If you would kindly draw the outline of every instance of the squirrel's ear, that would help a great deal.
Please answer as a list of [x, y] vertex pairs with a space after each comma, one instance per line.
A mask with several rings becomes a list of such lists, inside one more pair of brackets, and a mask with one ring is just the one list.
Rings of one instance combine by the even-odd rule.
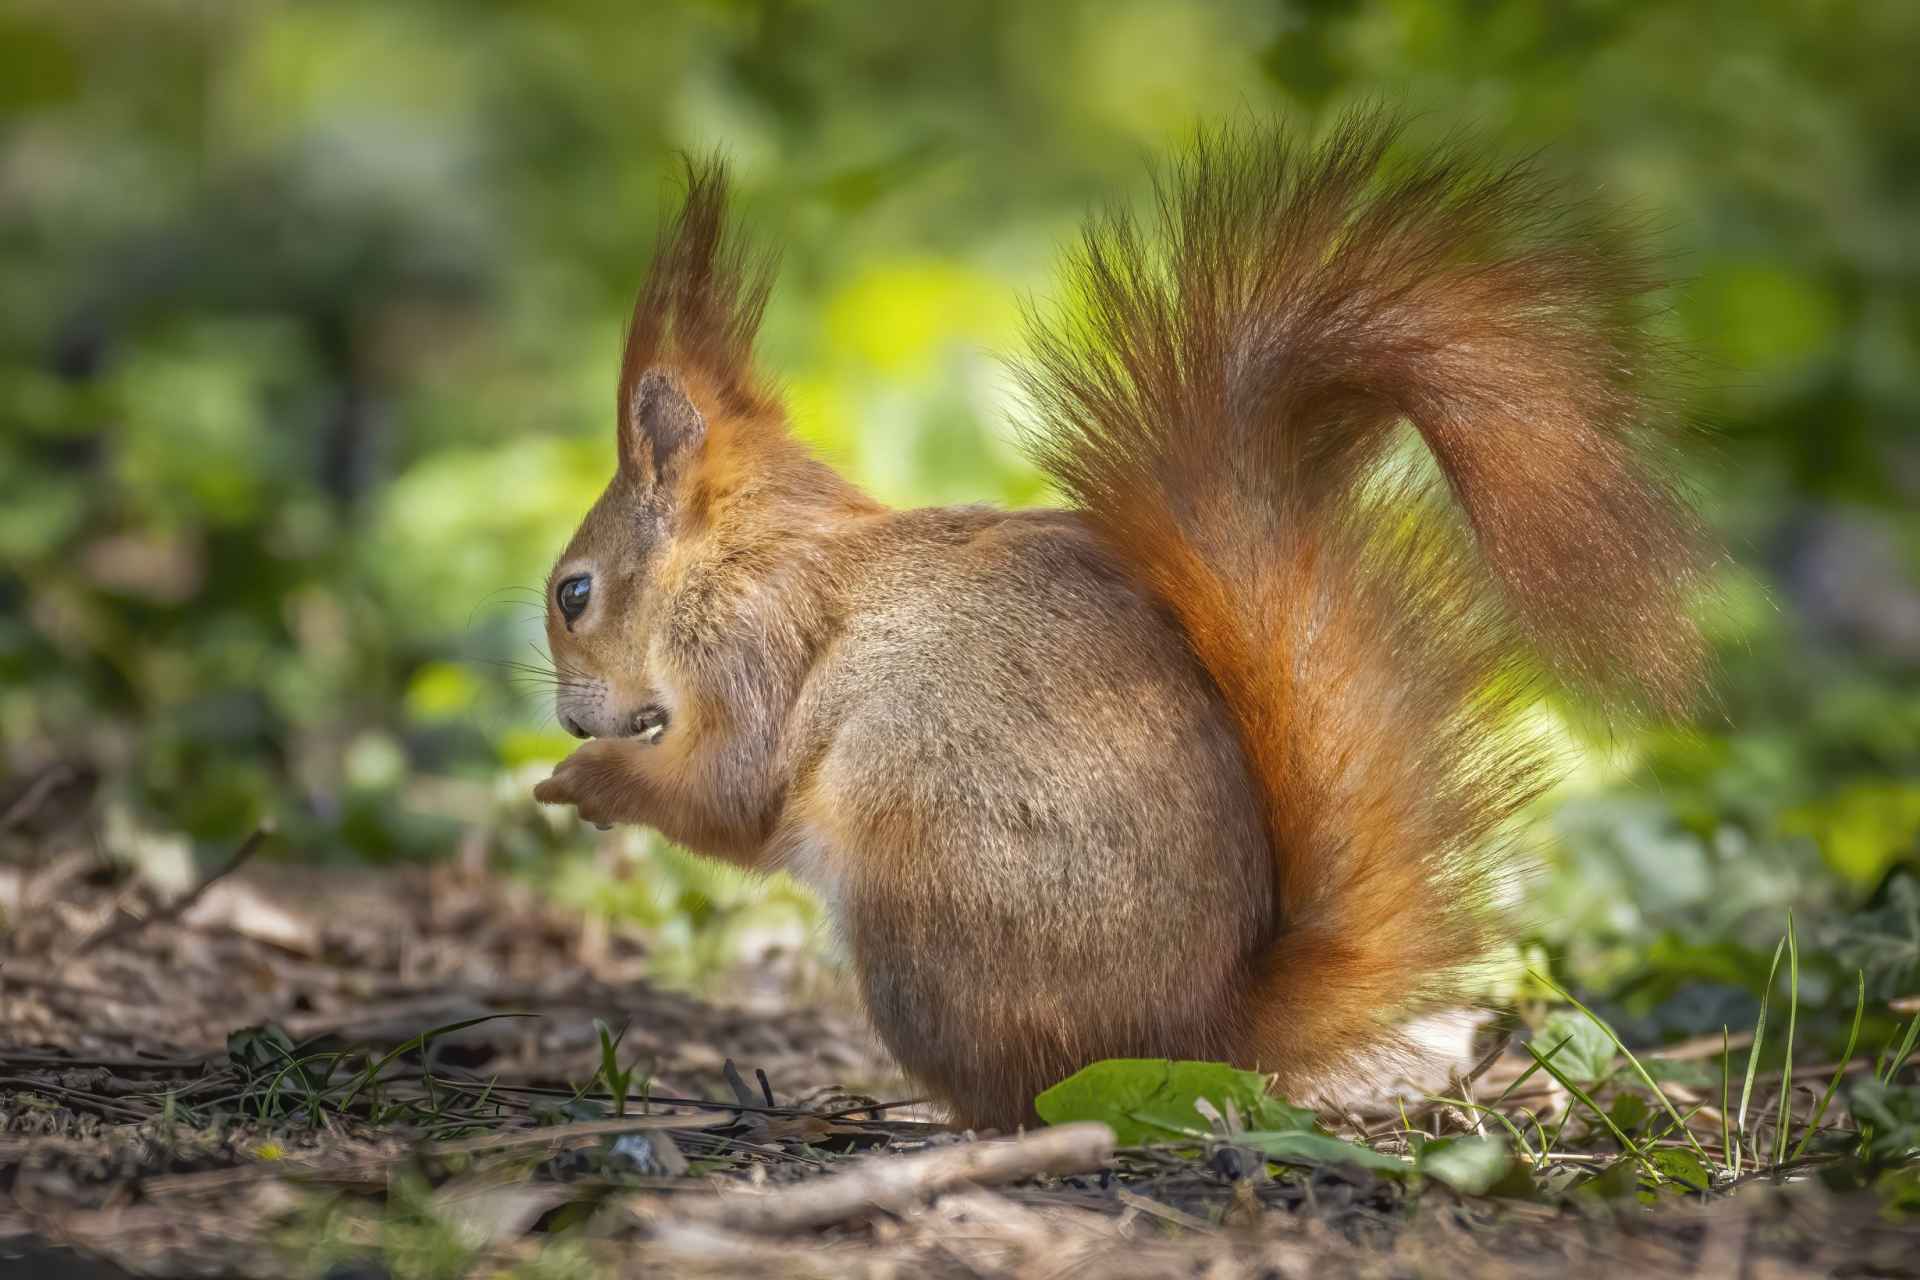
[[706, 435], [706, 421], [676, 380], [666, 372], [655, 368], [638, 377], [622, 408], [619, 435], [619, 464], [622, 471], [656, 483], [693, 450], [697, 450]]

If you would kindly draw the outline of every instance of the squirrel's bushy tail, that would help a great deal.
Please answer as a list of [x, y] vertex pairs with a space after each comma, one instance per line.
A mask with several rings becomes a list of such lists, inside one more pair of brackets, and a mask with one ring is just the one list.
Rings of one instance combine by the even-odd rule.
[[[1407, 1020], [1460, 1002], [1463, 976], [1495, 941], [1503, 827], [1550, 779], [1549, 761], [1518, 720], [1546, 673], [1625, 712], [1680, 710], [1695, 686], [1703, 645], [1687, 611], [1700, 576], [1700, 541], [1686, 508], [1662, 477], [1642, 382], [1651, 356], [1637, 304], [1654, 281], [1647, 265], [1604, 220], [1565, 204], [1526, 166], [1490, 171], [1454, 154], [1403, 164], [1392, 159], [1395, 125], [1363, 115], [1311, 150], [1269, 131], [1204, 139], [1160, 185], [1159, 219], [1149, 228], [1118, 212], [1095, 220], [1070, 264], [1062, 307], [1035, 320], [1033, 355], [1021, 371], [1042, 418], [1029, 446], [1054, 481], [1170, 606], [1234, 712], [1266, 803], [1276, 871], [1276, 940], [1249, 979], [1245, 1056], [1298, 1092], [1328, 1086], [1349, 1066], [1394, 1050]], [[1399, 449], [1410, 422], [1438, 467]]]

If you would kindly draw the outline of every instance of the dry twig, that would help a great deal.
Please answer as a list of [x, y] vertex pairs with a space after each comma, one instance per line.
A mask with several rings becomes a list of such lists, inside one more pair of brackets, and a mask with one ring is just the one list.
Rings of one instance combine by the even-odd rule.
[[692, 1215], [731, 1230], [770, 1234], [796, 1232], [870, 1216], [877, 1212], [901, 1212], [942, 1193], [965, 1185], [986, 1186], [1042, 1175], [1060, 1175], [1096, 1169], [1112, 1155], [1116, 1139], [1106, 1125], [1083, 1123], [1048, 1128], [1013, 1139], [980, 1141], [936, 1149], [904, 1157], [867, 1159], [848, 1172], [816, 1179], [761, 1195], [738, 1193], [719, 1196], [705, 1204], [687, 1206]]
[[137, 918], [123, 917], [107, 925], [83, 941], [73, 952], [73, 956], [85, 955], [110, 942], [120, 941], [155, 923], [178, 918], [194, 905], [212, 886], [236, 871], [250, 860], [273, 830], [272, 823], [263, 823], [246, 838], [227, 862], [209, 874], [183, 895], [146, 916]]

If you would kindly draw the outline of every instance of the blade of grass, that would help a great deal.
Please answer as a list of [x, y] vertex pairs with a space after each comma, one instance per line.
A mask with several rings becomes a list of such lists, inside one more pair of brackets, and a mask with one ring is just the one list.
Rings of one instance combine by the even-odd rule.
[[1524, 1046], [1537, 1063], [1577, 1100], [1592, 1111], [1627, 1152], [1636, 1158], [1643, 1158], [1644, 1152], [1586, 1092], [1554, 1065], [1530, 1043]]
[[1861, 1029], [1864, 1006], [1864, 971], [1857, 971], [1857, 991], [1856, 1006], [1848, 1042], [1837, 1067], [1800, 1140], [1791, 1153], [1791, 1159], [1798, 1160], [1818, 1128], [1852, 1059]]
[[[1747, 1066], [1736, 1123], [1736, 1137], [1741, 1143], [1747, 1140], [1745, 1120], [1762, 1049], [1771, 993], [1785, 942], [1784, 937], [1776, 948], [1770, 968], [1768, 980], [1763, 992]], [[1733, 1173], [1738, 1176], [1741, 1164], [1741, 1149], [1737, 1144], [1734, 1150]]]
[[1737, 1153], [1733, 1150], [1731, 1110], [1731, 1073], [1729, 1028], [1723, 1023], [1722, 1086], [1720, 1110], [1722, 1124], [1723, 1162], [1728, 1164], [1729, 1172], [1737, 1174]]
[[478, 1016], [429, 1029], [394, 1048], [377, 1060], [372, 1062], [339, 1105], [340, 1110], [345, 1111], [364, 1089], [380, 1078], [388, 1065], [408, 1052], [419, 1051], [424, 1053], [427, 1046], [436, 1038], [494, 1020], [540, 1016], [530, 1012], [503, 1012]]
[[[1491, 1105], [1498, 1106], [1522, 1086], [1534, 1074], [1542, 1068], [1538, 1062], [1527, 1068], [1518, 1076], [1496, 1097]], [[1571, 1041], [1573, 1037], [1569, 1034], [1547, 1051], [1546, 1058], [1551, 1059], [1560, 1053]]]
[[319, 1052], [297, 1056], [271, 1039], [263, 1038], [261, 1042], [285, 1063], [267, 1085], [259, 1100], [258, 1117], [264, 1121], [268, 1116], [269, 1104], [277, 1106], [281, 1115], [290, 1110], [280, 1095], [283, 1084], [291, 1075], [305, 1091], [305, 1103], [311, 1123], [317, 1126], [322, 1109], [322, 1091], [316, 1092], [308, 1076], [307, 1068], [309, 1064], [324, 1062], [328, 1064], [326, 1073], [320, 1078], [324, 1081], [341, 1055], [336, 1052]]
[[1682, 1134], [1703, 1164], [1709, 1162], [1710, 1158], [1681, 1120], [1679, 1111], [1609, 1024], [1546, 975], [1534, 973], [1537, 978], [1558, 994], [1603, 1031], [1649, 1091], [1657, 1098], [1670, 1117], [1680, 1124]]
[[1550, 1156], [1552, 1142], [1537, 1114], [1528, 1108], [1522, 1106], [1519, 1110], [1521, 1115], [1532, 1124], [1541, 1143], [1540, 1158], [1543, 1162]]
[[1797, 1022], [1798, 968], [1797, 939], [1791, 912], [1788, 912], [1786, 938], [1789, 960], [1789, 1021], [1784, 1049], [1784, 1060], [1773, 1153], [1773, 1161], [1777, 1165], [1785, 1163], [1790, 1135], [1792, 1084], [1792, 1058]]
[[1643, 1145], [1650, 1150], [1662, 1141], [1678, 1127], [1682, 1127], [1705, 1108], [1705, 1103], [1692, 1105], [1680, 1118], [1679, 1123], [1669, 1120], [1663, 1128], [1656, 1132], [1649, 1134], [1644, 1141]]
[[1570, 1123], [1574, 1108], [1569, 1107], [1562, 1111], [1559, 1120], [1551, 1134], [1543, 1134], [1542, 1155], [1548, 1157], [1552, 1157], [1566, 1129]]
[[1904, 1064], [1913, 1051], [1917, 1037], [1920, 1037], [1920, 1014], [1916, 1014], [1915, 1018], [1910, 1022], [1899, 1048], [1887, 1062], [1884, 1072], [1879, 1079], [1882, 1084], [1890, 1083], [1897, 1072]]

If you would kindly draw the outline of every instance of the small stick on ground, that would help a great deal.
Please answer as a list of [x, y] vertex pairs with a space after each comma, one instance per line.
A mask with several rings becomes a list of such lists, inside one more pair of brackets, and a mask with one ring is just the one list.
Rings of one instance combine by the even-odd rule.
[[212, 886], [239, 869], [252, 858], [273, 830], [272, 823], [262, 823], [246, 838], [227, 861], [178, 898], [146, 916], [137, 918], [124, 917], [107, 925], [83, 941], [71, 955], [85, 955], [110, 942], [122, 941], [152, 924], [177, 918], [193, 906]]
[[769, 1234], [796, 1232], [867, 1217], [878, 1212], [902, 1212], [946, 1191], [965, 1185], [987, 1186], [1042, 1175], [1060, 1175], [1097, 1169], [1111, 1156], [1116, 1141], [1109, 1127], [1094, 1122], [1051, 1127], [1015, 1139], [974, 1142], [896, 1158], [872, 1158], [845, 1173], [823, 1177], [763, 1195], [729, 1194], [690, 1208], [693, 1215], [732, 1230]]

